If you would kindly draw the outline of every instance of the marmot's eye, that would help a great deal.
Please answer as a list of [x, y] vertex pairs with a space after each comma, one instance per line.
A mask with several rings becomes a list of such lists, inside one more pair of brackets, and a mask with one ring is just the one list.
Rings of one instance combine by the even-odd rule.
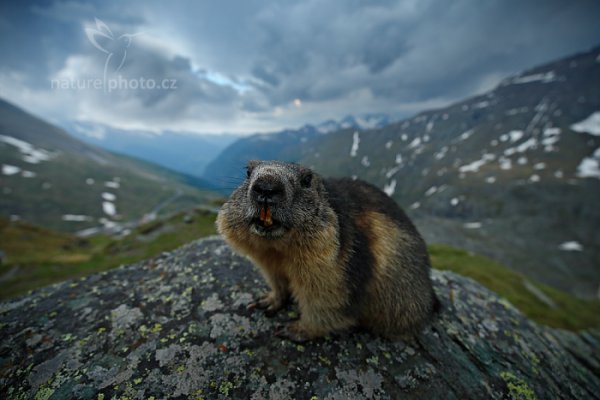
[[312, 176], [313, 178], [312, 172], [309, 170], [303, 172], [300, 179], [301, 186], [306, 188], [310, 187], [312, 180]]
[[253, 170], [249, 167], [247, 167], [246, 170], [246, 177], [249, 179], [251, 175], [252, 171]]

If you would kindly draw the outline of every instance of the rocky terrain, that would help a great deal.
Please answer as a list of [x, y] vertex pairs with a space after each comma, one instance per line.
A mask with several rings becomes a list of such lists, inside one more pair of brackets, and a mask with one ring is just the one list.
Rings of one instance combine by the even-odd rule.
[[472, 398], [493, 399], [574, 398], [585, 399], [598, 398], [600, 391], [600, 334], [596, 332], [571, 333], [538, 326], [524, 317], [506, 301], [470, 280], [449, 272], [433, 271], [434, 288], [444, 308], [420, 337], [394, 342], [386, 341], [364, 332], [352, 332], [302, 344], [282, 340], [272, 335], [277, 326], [298, 315], [293, 307], [269, 320], [261, 311], [248, 311], [247, 306], [266, 286], [246, 259], [234, 255], [220, 237], [211, 237], [143, 262], [85, 278], [48, 287], [0, 305], [0, 397], [11, 399], [35, 398], [40, 399], [76, 398], [83, 399], [240, 398], [303, 399]]

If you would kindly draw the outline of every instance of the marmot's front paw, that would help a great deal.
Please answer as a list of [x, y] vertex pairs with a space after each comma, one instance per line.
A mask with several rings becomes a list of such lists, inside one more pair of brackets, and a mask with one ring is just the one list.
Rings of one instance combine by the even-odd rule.
[[314, 336], [310, 334], [302, 328], [299, 321], [294, 321], [283, 326], [279, 328], [275, 331], [275, 335], [279, 337], [287, 339], [297, 343], [303, 343], [308, 341], [314, 338]]
[[275, 295], [272, 291], [265, 294], [259, 298], [256, 302], [249, 305], [248, 308], [251, 309], [257, 308], [265, 310], [265, 314], [269, 317], [273, 316], [283, 307], [285, 303], [285, 299], [283, 297]]

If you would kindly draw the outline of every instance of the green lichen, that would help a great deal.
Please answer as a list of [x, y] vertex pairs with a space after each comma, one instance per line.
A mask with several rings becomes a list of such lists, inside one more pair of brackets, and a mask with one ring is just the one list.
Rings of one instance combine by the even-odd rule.
[[500, 375], [507, 385], [510, 394], [513, 399], [522, 400], [532, 400], [536, 399], [535, 393], [524, 380], [516, 376], [510, 371], [502, 371]]
[[35, 400], [48, 400], [52, 395], [55, 391], [54, 389], [46, 387], [41, 387], [37, 392], [35, 396]]
[[296, 347], [296, 350], [300, 352], [304, 352], [305, 351], [305, 347], [302, 345], [298, 344]]
[[229, 396], [229, 393], [232, 388], [233, 390], [233, 383], [228, 381], [222, 381], [219, 387], [219, 392], [227, 397]]
[[379, 363], [379, 358], [376, 356], [372, 356], [366, 360], [366, 362], [375, 366], [377, 366]]
[[328, 365], [326, 366], [330, 366], [331, 364], [331, 362], [327, 357], [323, 356], [319, 356], [319, 359], [322, 363]]

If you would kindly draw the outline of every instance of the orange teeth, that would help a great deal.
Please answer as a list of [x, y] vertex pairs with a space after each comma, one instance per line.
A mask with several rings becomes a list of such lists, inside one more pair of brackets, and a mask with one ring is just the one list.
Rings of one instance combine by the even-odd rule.
[[262, 207], [260, 213], [260, 219], [267, 228], [273, 224], [271, 211], [269, 207]]

